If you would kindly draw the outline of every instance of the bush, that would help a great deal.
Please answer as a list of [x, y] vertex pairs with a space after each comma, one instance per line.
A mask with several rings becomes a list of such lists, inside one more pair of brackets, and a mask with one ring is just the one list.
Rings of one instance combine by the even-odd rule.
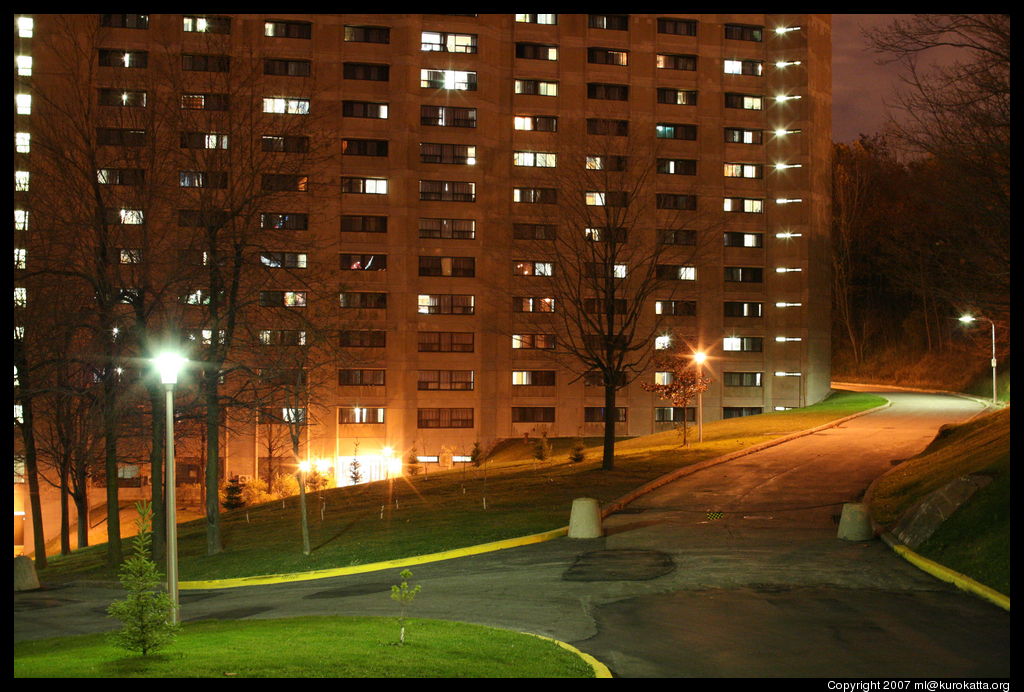
[[275, 498], [268, 491], [267, 483], [261, 479], [257, 478], [253, 478], [242, 485], [242, 499], [247, 506], [255, 505], [271, 501]]

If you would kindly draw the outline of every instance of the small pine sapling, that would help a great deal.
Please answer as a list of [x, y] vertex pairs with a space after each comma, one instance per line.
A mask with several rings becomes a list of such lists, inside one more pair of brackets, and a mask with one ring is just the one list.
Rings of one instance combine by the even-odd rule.
[[391, 598], [400, 604], [401, 608], [401, 614], [399, 618], [400, 630], [400, 634], [398, 645], [404, 645], [406, 629], [406, 612], [407, 608], [412, 602], [421, 589], [420, 584], [410, 588], [407, 581], [413, 576], [411, 570], [405, 569], [400, 574], [402, 581], [399, 585], [392, 585], [391, 590]]
[[581, 439], [577, 438], [574, 441], [570, 450], [569, 457], [570, 462], [574, 463], [582, 463], [585, 459], [584, 444]]

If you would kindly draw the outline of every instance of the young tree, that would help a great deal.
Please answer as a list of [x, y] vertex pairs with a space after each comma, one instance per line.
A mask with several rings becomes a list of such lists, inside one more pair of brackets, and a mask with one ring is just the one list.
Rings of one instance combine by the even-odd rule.
[[686, 411], [690, 404], [707, 389], [713, 380], [703, 374], [692, 361], [692, 354], [676, 352], [669, 357], [663, 357], [659, 362], [659, 369], [670, 374], [667, 382], [645, 382], [641, 385], [644, 390], [656, 393], [660, 398], [670, 401], [673, 407], [682, 408], [684, 413], [680, 427], [683, 437], [683, 446], [688, 445]]

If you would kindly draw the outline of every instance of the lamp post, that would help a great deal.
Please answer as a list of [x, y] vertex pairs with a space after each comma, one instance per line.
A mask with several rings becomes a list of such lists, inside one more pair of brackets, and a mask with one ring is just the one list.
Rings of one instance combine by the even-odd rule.
[[[991, 354], [992, 382], [992, 402], [994, 406], [997, 402], [997, 369], [995, 331], [995, 327], [994, 323], [991, 319], [984, 317], [991, 325]], [[977, 320], [971, 315], [964, 315], [959, 318], [960, 323], [969, 324]]]
[[176, 523], [176, 500], [174, 450], [173, 390], [176, 383], [178, 374], [186, 359], [177, 353], [166, 352], [157, 356], [154, 361], [166, 390], [165, 410], [166, 414], [166, 441], [165, 445], [166, 457], [166, 552], [168, 593], [173, 603], [171, 624], [179, 624], [179, 612]]
[[306, 492], [305, 488], [306, 480], [306, 475], [309, 471], [311, 466], [309, 461], [300, 461], [299, 466], [299, 479], [300, 511], [303, 551], [304, 556], [311, 553], [308, 524], [308, 519], [306, 511]]
[[702, 391], [699, 387], [702, 376], [702, 365], [705, 361], [707, 357], [706, 353], [702, 351], [698, 351], [693, 354], [693, 362], [697, 365], [698, 398], [697, 396], [698, 410], [698, 443], [703, 441], [702, 425], [703, 419]]

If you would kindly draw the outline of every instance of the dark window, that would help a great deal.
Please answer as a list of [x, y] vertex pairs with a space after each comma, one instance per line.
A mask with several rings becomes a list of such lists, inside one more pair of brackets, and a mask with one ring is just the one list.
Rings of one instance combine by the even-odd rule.
[[534, 370], [530, 371], [515, 371], [513, 374], [513, 386], [555, 386], [556, 380], [556, 373], [552, 370]]
[[476, 147], [471, 145], [434, 143], [420, 143], [420, 159], [422, 163], [461, 164], [474, 164], [476, 160]]
[[626, 313], [628, 308], [626, 299], [622, 298], [607, 300], [595, 298], [586, 298], [583, 305], [585, 313], [603, 315], [609, 313], [609, 306], [611, 313], [620, 315]]
[[662, 265], [660, 264], [655, 266], [655, 275], [659, 280], [682, 281], [695, 280], [695, 267], [687, 265]]
[[[584, 407], [584, 421], [591, 423], [605, 422], [605, 407]], [[624, 407], [615, 407], [614, 421], [619, 422], [625, 422], [627, 419], [627, 409]]]
[[364, 309], [386, 309], [387, 305], [387, 293], [371, 292], [341, 292], [339, 296], [341, 308]]
[[262, 150], [266, 152], [301, 153], [305, 153], [309, 151], [309, 137], [293, 135], [263, 135], [261, 139], [262, 143]]
[[266, 191], [308, 191], [308, 176], [301, 175], [281, 174], [263, 174], [261, 179], [262, 181], [262, 189]]
[[341, 232], [387, 233], [387, 216], [370, 216], [346, 215], [341, 217]]
[[179, 186], [185, 188], [226, 189], [228, 181], [228, 173], [221, 171], [179, 171]]
[[475, 220], [469, 219], [425, 218], [419, 218], [419, 238], [453, 239], [475, 239]]
[[310, 76], [311, 72], [311, 62], [307, 60], [265, 59], [264, 60], [264, 74], [268, 75], [285, 76], [299, 76], [303, 77]]
[[475, 108], [421, 105], [421, 125], [449, 127], [470, 127], [475, 128], [477, 123], [477, 112]]
[[146, 145], [146, 131], [134, 129], [97, 128], [96, 132], [98, 145], [123, 146], [130, 146], [134, 147]]
[[694, 20], [663, 18], [657, 19], [657, 32], [659, 33], [688, 36], [696, 36], [698, 22]]
[[418, 428], [473, 428], [473, 408], [425, 408], [417, 410]]
[[474, 374], [472, 370], [419, 370], [417, 380], [417, 389], [427, 391], [470, 391], [474, 389]]
[[521, 240], [554, 240], [556, 233], [556, 226], [552, 224], [513, 223], [513, 238]]
[[759, 302], [727, 301], [724, 304], [724, 317], [759, 318], [763, 316], [763, 304]]
[[657, 161], [657, 172], [660, 173], [678, 175], [696, 175], [697, 171], [697, 161], [688, 159], [663, 159], [659, 158]]
[[759, 130], [753, 130], [738, 128], [725, 128], [725, 141], [733, 143], [758, 144], [762, 144], [763, 140], [763, 132]]
[[382, 330], [342, 330], [339, 335], [339, 344], [341, 347], [362, 348], [382, 348], [386, 346], [386, 331]]
[[340, 369], [338, 372], [338, 382], [339, 386], [385, 386], [385, 375], [386, 371], [383, 369]]
[[763, 283], [763, 268], [755, 267], [724, 267], [724, 274], [725, 281], [733, 282]]
[[261, 229], [297, 230], [306, 230], [308, 227], [308, 215], [303, 213], [281, 213], [264, 212], [260, 214]]
[[178, 225], [181, 227], [194, 227], [213, 228], [220, 227], [227, 223], [232, 217], [230, 212], [222, 210], [179, 210], [178, 217]]
[[697, 70], [697, 56], [693, 55], [663, 54], [657, 54], [656, 63], [657, 68], [678, 70], [693, 71]]
[[347, 62], [343, 66], [343, 77], [346, 79], [380, 81], [389, 81], [389, 65], [384, 64], [353, 63]]
[[723, 382], [724, 386], [737, 387], [762, 387], [762, 372], [723, 372]]
[[387, 269], [387, 254], [361, 254], [343, 253], [339, 255], [339, 269], [349, 271], [382, 271]]
[[97, 179], [100, 184], [116, 185], [135, 186], [144, 184], [145, 170], [141, 169], [102, 168], [97, 170]]
[[658, 232], [659, 243], [666, 245], [678, 245], [691, 246], [696, 245], [697, 239], [697, 231], [688, 229], [659, 229]]
[[763, 233], [728, 232], [724, 232], [724, 246], [729, 247], [747, 247], [758, 248], [763, 247]]
[[475, 257], [447, 257], [419, 256], [419, 276], [428, 276], [475, 277]]
[[628, 120], [603, 119], [587, 118], [587, 133], [597, 135], [628, 136]]
[[385, 413], [386, 409], [381, 407], [345, 407], [339, 409], [339, 413], [338, 420], [339, 424], [383, 424], [385, 421]]
[[624, 66], [628, 65], [628, 51], [604, 48], [592, 47], [587, 49], [588, 62], [594, 64], [602, 64]]
[[418, 335], [418, 352], [461, 352], [465, 353], [474, 351], [474, 332], [424, 332], [420, 331]]
[[656, 196], [656, 208], [663, 209], [687, 210], [694, 211], [697, 209], [697, 199], [696, 195], [682, 194], [658, 193]]
[[149, 28], [149, 14], [101, 14], [101, 26], [107, 27], [118, 28], [145, 29]]
[[381, 43], [386, 44], [390, 42], [390, 30], [388, 27], [374, 26], [348, 26], [347, 24], [344, 28], [344, 41], [351, 42], [360, 42]]
[[388, 103], [353, 101], [347, 100], [342, 102], [342, 115], [345, 117], [355, 117], [381, 119], [386, 119], [388, 116]]
[[130, 51], [111, 49], [99, 49], [99, 65], [103, 66], [123, 68], [146, 68], [148, 63], [148, 53], [144, 51]]
[[587, 88], [587, 92], [588, 98], [594, 99], [627, 101], [629, 96], [629, 87], [625, 85], [597, 83], [588, 83]]
[[629, 26], [629, 14], [590, 14], [588, 17], [588, 27], [593, 28], [615, 30], [628, 30]]
[[342, 155], [372, 156], [388, 156], [388, 140], [363, 139], [342, 139]]
[[727, 93], [724, 95], [726, 108], [757, 110], [761, 110], [763, 106], [763, 97], [760, 95], [756, 95], [736, 93]]
[[134, 107], [146, 107], [147, 97], [147, 91], [136, 91], [108, 88], [101, 88], [98, 92], [98, 105], [105, 106]]
[[723, 419], [727, 419], [737, 417], [741, 417], [751, 415], [757, 415], [763, 413], [762, 407], [723, 407]]
[[656, 137], [661, 138], [685, 140], [693, 141], [697, 139], [697, 126], [688, 124], [658, 123], [656, 126]]
[[530, 423], [555, 422], [555, 407], [512, 407], [512, 423]]
[[220, 34], [230, 34], [231, 19], [229, 17], [211, 16], [195, 16], [185, 15], [183, 18], [183, 31], [188, 32]]
[[556, 344], [556, 335], [552, 334], [512, 334], [512, 349], [532, 350], [537, 349], [554, 349]]
[[419, 184], [419, 199], [425, 201], [442, 201], [475, 202], [475, 183], [469, 182], [421, 180]]
[[696, 420], [696, 411], [695, 407], [655, 407], [655, 422], [684, 422], [682, 421], [693, 422]]
[[553, 204], [557, 204], [557, 189], [553, 188], [514, 188], [513, 193], [513, 201], [520, 203]]
[[697, 100], [698, 92], [695, 90], [689, 90], [673, 88], [658, 88], [657, 93], [657, 99], [658, 103], [677, 105], [697, 105]]
[[186, 54], [182, 56], [182, 70], [187, 71], [226, 72], [230, 71], [230, 57], [222, 55], [202, 55]]
[[180, 109], [187, 110], [225, 111], [229, 109], [229, 94], [182, 94], [180, 100]]
[[697, 301], [691, 300], [655, 300], [655, 314], [665, 316], [695, 316], [697, 311]]
[[522, 43], [517, 43], [515, 47], [515, 56], [518, 58], [548, 60], [556, 60], [558, 52], [557, 46], [544, 44]]
[[273, 20], [265, 21], [264, 34], [269, 37], [282, 37], [291, 38], [310, 39], [312, 31], [312, 24], [308, 22]]
[[726, 24], [724, 28], [724, 35], [726, 39], [730, 39], [760, 42], [763, 40], [763, 27], [752, 25]]

